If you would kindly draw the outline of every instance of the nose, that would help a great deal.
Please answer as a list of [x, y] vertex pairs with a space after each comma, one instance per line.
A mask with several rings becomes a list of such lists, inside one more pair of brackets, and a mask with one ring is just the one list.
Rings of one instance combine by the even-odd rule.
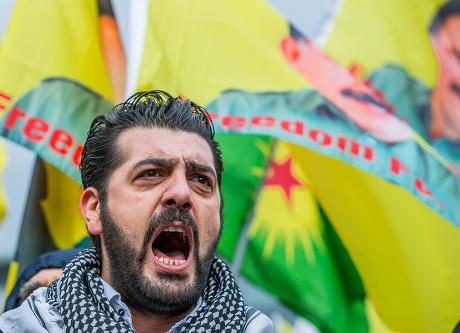
[[191, 190], [189, 186], [187, 178], [184, 174], [177, 173], [172, 175], [167, 183], [167, 187], [163, 195], [162, 204], [166, 207], [174, 207], [178, 209], [190, 210], [192, 208], [193, 202], [192, 204]]

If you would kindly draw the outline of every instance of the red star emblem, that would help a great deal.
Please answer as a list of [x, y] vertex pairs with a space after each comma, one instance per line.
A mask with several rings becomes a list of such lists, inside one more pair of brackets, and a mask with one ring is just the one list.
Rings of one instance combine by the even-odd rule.
[[275, 160], [271, 160], [270, 166], [269, 173], [264, 185], [267, 186], [277, 186], [281, 188], [289, 205], [291, 204], [292, 187], [296, 186], [299, 187], [303, 187], [303, 184], [296, 178], [294, 176], [292, 172], [292, 164], [293, 160], [291, 155], [283, 162], [279, 163]]

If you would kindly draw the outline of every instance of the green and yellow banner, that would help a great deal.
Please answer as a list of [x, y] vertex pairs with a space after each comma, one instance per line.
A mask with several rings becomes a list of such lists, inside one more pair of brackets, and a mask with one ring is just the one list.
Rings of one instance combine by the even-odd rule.
[[[123, 17], [130, 42], [122, 49], [112, 11], [105, 1], [91, 2], [33, 1], [21, 0], [16, 2], [8, 28], [0, 45], [0, 131], [4, 137], [34, 151], [44, 164], [46, 194], [39, 203], [51, 239], [56, 247], [86, 246], [86, 229], [78, 209], [79, 192], [78, 158], [89, 126], [95, 115], [106, 112], [125, 95], [125, 77], [134, 82], [135, 90], [159, 89], [187, 97], [209, 109], [222, 148], [225, 167], [222, 188], [224, 199], [224, 231], [218, 251], [231, 265], [235, 274], [251, 286], [245, 298], [252, 305], [263, 299], [262, 309], [272, 318], [277, 332], [319, 331], [324, 332], [451, 332], [460, 318], [460, 187], [460, 80], [458, 76], [460, 42], [460, 0], [373, 0], [282, 1], [274, 0], [153, 0], [132, 3], [132, 15]], [[126, 76], [123, 53], [129, 54]]]
[[[9, 23], [0, 43], [0, 87], [1, 135], [6, 138], [35, 152], [38, 156], [36, 165], [31, 167], [34, 171], [34, 179], [30, 186], [27, 202], [23, 216], [21, 236], [14, 260], [19, 261], [11, 266], [9, 277], [9, 290], [16, 277], [16, 272], [21, 272], [29, 260], [45, 249], [85, 246], [89, 244], [85, 224], [79, 210], [79, 200], [81, 189], [78, 165], [87, 129], [96, 115], [107, 112], [114, 106], [114, 97], [117, 93], [117, 87], [111, 80], [114, 65], [119, 67], [115, 72], [124, 71], [123, 63], [120, 59], [121, 44], [115, 44], [113, 37], [113, 12], [111, 19], [104, 2], [74, 2], [48, 1], [42, 2], [21, 0], [15, 2]], [[112, 50], [111, 64], [106, 54]], [[42, 224], [47, 232], [41, 233]]]

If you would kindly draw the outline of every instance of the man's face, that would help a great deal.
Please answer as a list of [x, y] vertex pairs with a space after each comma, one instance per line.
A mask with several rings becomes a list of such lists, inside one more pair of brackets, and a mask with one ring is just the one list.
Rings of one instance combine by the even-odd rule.
[[113, 285], [127, 303], [141, 310], [163, 316], [173, 315], [183, 313], [192, 307], [201, 295], [218, 242], [221, 230], [220, 211], [221, 201], [211, 149], [204, 139], [193, 133], [156, 128], [152, 129], [136, 128], [124, 131], [118, 138], [118, 147], [126, 157], [124, 163], [113, 172], [108, 182], [106, 202], [101, 202], [101, 213], [103, 252], [103, 260], [102, 277]]
[[438, 81], [435, 89], [438, 90], [439, 96], [442, 100], [442, 110], [447, 123], [460, 134], [460, 15], [450, 17], [446, 20], [441, 28], [433, 38], [433, 44], [436, 55], [438, 59], [439, 69]]

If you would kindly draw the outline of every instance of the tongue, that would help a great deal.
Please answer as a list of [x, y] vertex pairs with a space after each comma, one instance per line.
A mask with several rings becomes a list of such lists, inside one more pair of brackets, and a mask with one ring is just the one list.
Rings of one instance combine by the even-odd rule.
[[155, 253], [153, 254], [159, 258], [167, 258], [177, 260], [184, 260], [186, 259], [184, 254], [183, 252], [179, 250], [175, 250], [171, 252], [165, 253], [164, 253], [159, 250], [155, 248], [153, 252]]

